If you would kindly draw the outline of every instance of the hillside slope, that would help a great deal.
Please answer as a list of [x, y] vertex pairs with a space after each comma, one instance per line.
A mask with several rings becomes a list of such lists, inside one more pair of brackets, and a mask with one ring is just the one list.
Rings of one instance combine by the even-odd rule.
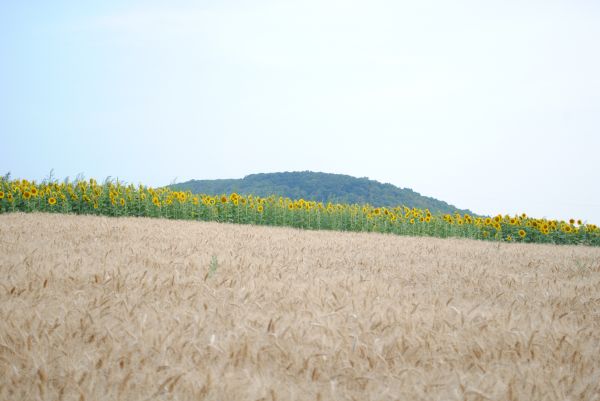
[[195, 193], [217, 194], [235, 192], [242, 194], [251, 194], [260, 196], [279, 195], [294, 198], [300, 198], [325, 202], [329, 201], [354, 204], [360, 204], [367, 203], [378, 206], [391, 206], [404, 205], [423, 209], [427, 208], [433, 212], [451, 213], [456, 211], [473, 214], [468, 210], [459, 209], [443, 201], [430, 197], [424, 196], [408, 188], [399, 188], [391, 184], [383, 183], [363, 177], [358, 178], [347, 175], [305, 171], [303, 172], [288, 172], [253, 174], [240, 179], [193, 180], [169, 186], [177, 190], [189, 190]]

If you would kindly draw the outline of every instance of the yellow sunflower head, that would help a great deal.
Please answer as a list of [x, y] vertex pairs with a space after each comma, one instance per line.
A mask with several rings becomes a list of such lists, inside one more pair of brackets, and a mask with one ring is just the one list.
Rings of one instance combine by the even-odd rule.
[[54, 205], [57, 203], [57, 199], [55, 197], [51, 197], [47, 199], [49, 200], [48, 201], [49, 205], [53, 206]]
[[522, 228], [518, 233], [521, 238], [524, 238], [526, 235], [526, 233]]

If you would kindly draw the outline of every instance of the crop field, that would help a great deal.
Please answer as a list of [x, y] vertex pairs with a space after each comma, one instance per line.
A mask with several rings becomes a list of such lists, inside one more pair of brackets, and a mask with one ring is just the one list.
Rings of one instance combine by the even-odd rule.
[[44, 213], [9, 213], [0, 215], [0, 400], [599, 400], [600, 393], [600, 248], [400, 236], [387, 234], [300, 230], [289, 228], [128, 217], [80, 216]]
[[326, 203], [300, 199], [291, 199], [274, 195], [265, 198], [234, 193], [215, 195], [199, 194], [162, 188], [157, 189], [141, 185], [135, 186], [109, 181], [99, 185], [94, 179], [71, 182], [47, 182], [39, 184], [33, 181], [0, 178], [0, 213], [13, 212], [42, 212], [84, 214], [111, 216], [163, 217], [163, 218], [291, 227], [308, 229], [389, 233], [411, 236], [456, 237], [505, 242], [542, 243], [600, 246], [600, 228], [594, 224], [573, 218], [568, 221], [542, 218], [533, 218], [523, 213], [519, 215], [472, 216], [468, 214], [442, 214], [403, 205], [388, 208], [369, 205]]

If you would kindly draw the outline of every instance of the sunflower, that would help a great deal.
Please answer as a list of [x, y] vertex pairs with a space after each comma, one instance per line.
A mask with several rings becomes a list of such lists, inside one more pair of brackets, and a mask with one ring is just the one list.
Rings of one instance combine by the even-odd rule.
[[526, 236], [526, 232], [525, 231], [521, 229], [518, 233], [521, 238], [524, 238]]
[[411, 220], [410, 218], [410, 224], [415, 224], [415, 221], [413, 217]]
[[2, 191], [0, 191], [0, 199], [3, 199], [5, 195], [6, 194]]
[[575, 223], [575, 219], [571, 218], [569, 221], [570, 224], [574, 224]]
[[294, 208], [294, 207], [293, 203], [289, 203], [288, 205], [288, 209], [291, 210], [295, 209]]
[[49, 205], [53, 206], [54, 205], [58, 202], [57, 201], [55, 197], [50, 197], [48, 200]]
[[506, 241], [511, 242], [512, 240], [512, 236], [509, 235], [506, 237]]
[[228, 201], [227, 197], [223, 195], [220, 199], [221, 203], [225, 204], [225, 203], [229, 202]]
[[31, 195], [35, 197], [37, 197], [38, 193], [38, 192], [37, 188], [33, 187], [31, 189]]
[[12, 193], [8, 193], [6, 196], [6, 199], [10, 202], [14, 201], [13, 200], [13, 196]]
[[31, 193], [28, 191], [24, 191], [22, 195], [23, 199], [28, 200], [31, 198]]
[[97, 201], [95, 201], [93, 205], [94, 210], [95, 209], [98, 209], [99, 206]]
[[257, 210], [259, 213], [262, 213], [264, 209], [262, 205], [258, 205]]

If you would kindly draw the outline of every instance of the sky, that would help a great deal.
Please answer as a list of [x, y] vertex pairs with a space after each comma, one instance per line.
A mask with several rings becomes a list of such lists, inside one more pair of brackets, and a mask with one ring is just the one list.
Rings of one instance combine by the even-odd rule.
[[91, 2], [6, 1], [0, 3], [0, 175], [10, 171], [13, 177], [42, 180], [53, 170], [55, 177], [118, 178], [123, 181], [157, 186], [194, 179], [240, 178], [251, 173], [307, 170], [347, 174], [391, 183], [481, 214], [524, 212], [532, 216], [564, 219], [575, 217], [600, 225], [600, 50], [600, 2], [595, 0], [545, 1], [328, 1], [252, 1], [113, 1]]

